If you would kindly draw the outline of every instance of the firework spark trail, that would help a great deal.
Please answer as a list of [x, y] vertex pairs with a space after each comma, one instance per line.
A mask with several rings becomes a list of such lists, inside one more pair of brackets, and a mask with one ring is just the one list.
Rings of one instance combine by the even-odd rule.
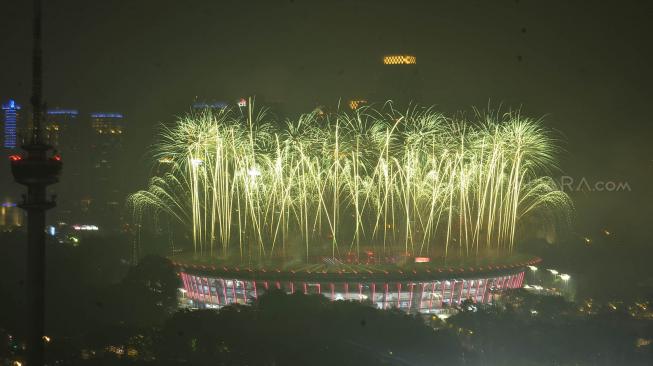
[[479, 122], [448, 118], [430, 109], [412, 109], [405, 113], [362, 108], [351, 114], [342, 113], [324, 116], [314, 112], [279, 127], [263, 113], [254, 114], [251, 108], [244, 113], [239, 109], [208, 110], [182, 117], [175, 126], [162, 128], [159, 142], [154, 147], [153, 158], [165, 163], [165, 173], [152, 179], [148, 188], [132, 195], [129, 200], [136, 217], [146, 217], [146, 213], [171, 217], [189, 229], [196, 253], [213, 254], [216, 247], [226, 256], [237, 246], [237, 255], [262, 257], [284, 254], [290, 242], [302, 243], [304, 256], [324, 255], [323, 244], [330, 240], [330, 255], [335, 256], [341, 251], [340, 244], [357, 255], [363, 250], [424, 255], [448, 255], [451, 249], [464, 256], [491, 249], [513, 251], [522, 219], [531, 216], [544, 217], [551, 221], [568, 220], [571, 203], [547, 175], [555, 168], [555, 143], [538, 122], [513, 113], [499, 116], [477, 115]]

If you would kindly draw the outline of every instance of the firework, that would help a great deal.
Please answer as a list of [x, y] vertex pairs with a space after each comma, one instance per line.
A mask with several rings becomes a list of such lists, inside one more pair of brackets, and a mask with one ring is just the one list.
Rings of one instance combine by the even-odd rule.
[[570, 199], [556, 187], [549, 175], [555, 167], [555, 142], [537, 121], [512, 112], [503, 115], [475, 114], [473, 121], [447, 117], [429, 108], [413, 108], [403, 114], [389, 107], [380, 110], [364, 107], [349, 113], [326, 114], [316, 111], [281, 124], [249, 108], [244, 114], [241, 109], [207, 110], [180, 118], [174, 126], [163, 128], [153, 152], [160, 173], [152, 179], [148, 188], [131, 195], [129, 202], [136, 216], [173, 219], [187, 229], [197, 253], [224, 256], [236, 254], [243, 258], [280, 256], [299, 249], [305, 258], [328, 254], [332, 256], [366, 251], [439, 256], [469, 256], [492, 250], [512, 252], [518, 239], [534, 227], [567, 221], [571, 207]]

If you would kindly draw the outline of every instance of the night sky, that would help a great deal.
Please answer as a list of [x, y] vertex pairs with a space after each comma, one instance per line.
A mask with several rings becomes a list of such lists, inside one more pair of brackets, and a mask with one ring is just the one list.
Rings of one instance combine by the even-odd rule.
[[[562, 172], [579, 180], [628, 182], [631, 192], [571, 193], [577, 205], [576, 225], [579, 231], [605, 227], [635, 238], [651, 237], [653, 158], [653, 125], [650, 103], [653, 98], [651, 3], [612, 0], [598, 2], [521, 0], [479, 1], [353, 1], [265, 0], [259, 1], [73, 0], [47, 1], [44, 5], [45, 98], [50, 107], [75, 108], [84, 113], [95, 111], [124, 112], [129, 125], [127, 146], [135, 155], [134, 166], [145, 171], [142, 157], [158, 123], [171, 121], [174, 115], [184, 114], [194, 100], [231, 100], [252, 94], [267, 100], [284, 102], [291, 113], [307, 112], [317, 104], [335, 105], [339, 99], [367, 93], [373, 80], [368, 70], [386, 53], [411, 53], [417, 55], [423, 100], [445, 112], [470, 111], [472, 106], [508, 109], [520, 108], [524, 114], [543, 118], [547, 126], [558, 131], [565, 151], [561, 155]], [[26, 105], [30, 94], [31, 2], [2, 0], [0, 15], [0, 100], [14, 98]]]

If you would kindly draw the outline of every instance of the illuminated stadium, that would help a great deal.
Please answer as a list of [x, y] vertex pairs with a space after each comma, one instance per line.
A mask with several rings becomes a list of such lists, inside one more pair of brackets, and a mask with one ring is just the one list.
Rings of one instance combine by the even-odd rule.
[[256, 111], [251, 107], [195, 112], [162, 129], [159, 142], [152, 148], [157, 174], [147, 188], [132, 195], [128, 201], [136, 219], [168, 231], [180, 232], [189, 240], [185, 254], [172, 257], [180, 273], [186, 292], [196, 305], [214, 307], [251, 301], [270, 288], [281, 288], [290, 293], [322, 294], [334, 300], [368, 301], [380, 308], [397, 307], [410, 312], [434, 312], [469, 299], [476, 302], [490, 302], [505, 289], [521, 287], [525, 267], [538, 260], [516, 254], [516, 244], [536, 233], [551, 232], [568, 222], [571, 203], [548, 174], [555, 169], [555, 142], [538, 122], [515, 113], [474, 115], [472, 119], [447, 117], [429, 108], [414, 108], [401, 113], [388, 104], [379, 109], [365, 106], [352, 111], [328, 114], [318, 111], [284, 122], [269, 120], [264, 111]]
[[447, 309], [459, 305], [467, 299], [477, 303], [492, 303], [504, 290], [522, 287], [526, 266], [538, 263], [539, 258], [514, 257], [512, 262], [474, 267], [454, 267], [436, 266], [418, 262], [427, 258], [416, 257], [417, 262], [414, 266], [371, 265], [348, 265], [325, 258], [322, 265], [314, 264], [295, 269], [236, 266], [232, 267], [202, 264], [196, 261], [173, 260], [180, 273], [186, 295], [198, 307], [217, 308], [232, 304], [246, 304], [256, 300], [260, 294], [271, 289], [282, 289], [289, 293], [321, 294], [332, 300], [346, 300], [370, 303], [380, 309], [397, 308], [410, 313], [437, 314], [446, 313]]

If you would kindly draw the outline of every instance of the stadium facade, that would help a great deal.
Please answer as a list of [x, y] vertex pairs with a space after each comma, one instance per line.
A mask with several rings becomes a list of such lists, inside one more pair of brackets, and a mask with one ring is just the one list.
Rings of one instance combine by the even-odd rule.
[[539, 257], [517, 263], [460, 268], [448, 267], [428, 267], [418, 270], [387, 269], [371, 270], [358, 270], [354, 269], [329, 271], [317, 270], [246, 269], [235, 267], [220, 267], [184, 262], [174, 261], [182, 281], [185, 294], [195, 308], [218, 308], [234, 304], [248, 304], [254, 301], [263, 293], [272, 289], [280, 289], [288, 293], [321, 294], [333, 301], [343, 300], [367, 302], [380, 309], [397, 308], [408, 313], [435, 314], [444, 313], [470, 299], [474, 303], [490, 303], [497, 300], [505, 290], [522, 287], [527, 266], [540, 262]]

